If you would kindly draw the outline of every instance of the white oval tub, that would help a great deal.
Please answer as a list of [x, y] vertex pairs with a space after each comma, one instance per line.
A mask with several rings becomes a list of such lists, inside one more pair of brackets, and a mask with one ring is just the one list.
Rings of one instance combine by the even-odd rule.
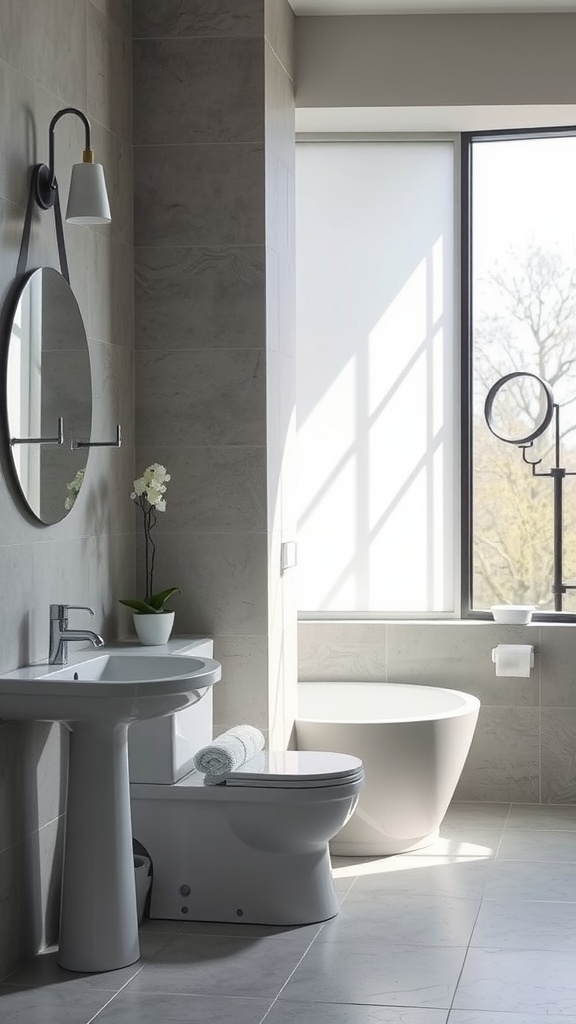
[[411, 851], [429, 845], [438, 835], [439, 827], [453, 795], [470, 748], [481, 703], [476, 697], [459, 691], [423, 685], [370, 682], [313, 682], [298, 684], [298, 715], [295, 725], [296, 747], [300, 750], [328, 750], [351, 754], [362, 759], [365, 769], [365, 779], [356, 811], [331, 844], [332, 854], [348, 856], [381, 856]]

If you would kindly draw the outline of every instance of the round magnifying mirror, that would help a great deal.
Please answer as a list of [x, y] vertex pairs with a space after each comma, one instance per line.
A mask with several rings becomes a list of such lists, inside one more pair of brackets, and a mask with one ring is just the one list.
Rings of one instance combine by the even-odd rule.
[[6, 367], [6, 383], [8, 434], [14, 471], [22, 494], [31, 512], [44, 524], [53, 524], [64, 518], [72, 508], [82, 482], [88, 455], [87, 448], [74, 449], [75, 442], [90, 440], [92, 412], [92, 394], [89, 352], [83, 320], [74, 294], [65, 278], [53, 268], [40, 268], [27, 275], [16, 295], [13, 313], [8, 326], [8, 349]]
[[501, 440], [518, 446], [531, 443], [545, 431], [552, 420], [554, 405], [552, 390], [546, 381], [534, 374], [517, 370], [500, 378], [491, 388], [487, 396], [484, 409], [486, 422], [492, 433]]

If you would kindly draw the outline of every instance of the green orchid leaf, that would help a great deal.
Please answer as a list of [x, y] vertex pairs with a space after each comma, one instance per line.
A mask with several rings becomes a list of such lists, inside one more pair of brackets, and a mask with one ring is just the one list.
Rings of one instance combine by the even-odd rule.
[[182, 594], [180, 587], [170, 587], [151, 596], [149, 604], [156, 611], [161, 611], [164, 605], [169, 598], [176, 593]]
[[140, 600], [126, 599], [119, 599], [119, 603], [120, 603], [130, 608], [134, 611], [141, 614], [156, 614], [158, 609], [146, 602]]

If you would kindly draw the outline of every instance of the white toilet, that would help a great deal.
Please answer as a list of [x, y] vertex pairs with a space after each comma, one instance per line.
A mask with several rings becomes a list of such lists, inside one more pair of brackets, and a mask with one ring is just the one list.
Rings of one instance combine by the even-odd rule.
[[328, 845], [356, 807], [364, 773], [361, 760], [345, 754], [287, 751], [248, 762], [223, 785], [204, 785], [204, 776], [195, 771], [170, 786], [136, 782], [131, 786], [132, 834], [152, 858], [153, 878], [150, 918], [178, 920], [234, 922], [264, 925], [303, 925], [332, 918], [339, 908], [334, 890]]
[[[364, 774], [361, 760], [348, 754], [300, 751], [261, 754], [230, 775], [225, 784], [205, 786], [203, 775], [193, 771], [171, 784], [153, 781], [130, 753], [131, 777], [140, 780], [131, 784], [132, 827], [134, 839], [144, 847], [152, 862], [153, 878], [150, 909], [151, 918], [250, 923], [291, 926], [327, 920], [338, 912], [339, 904], [333, 886], [328, 844], [355, 810]], [[203, 700], [187, 710], [189, 721], [195, 708], [205, 715]]]

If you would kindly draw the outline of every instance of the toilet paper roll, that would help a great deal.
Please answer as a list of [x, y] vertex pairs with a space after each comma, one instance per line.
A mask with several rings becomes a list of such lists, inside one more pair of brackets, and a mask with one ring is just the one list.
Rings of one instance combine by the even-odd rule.
[[495, 676], [529, 677], [534, 663], [534, 647], [530, 645], [509, 645], [501, 644], [492, 650], [492, 659], [495, 665]]

